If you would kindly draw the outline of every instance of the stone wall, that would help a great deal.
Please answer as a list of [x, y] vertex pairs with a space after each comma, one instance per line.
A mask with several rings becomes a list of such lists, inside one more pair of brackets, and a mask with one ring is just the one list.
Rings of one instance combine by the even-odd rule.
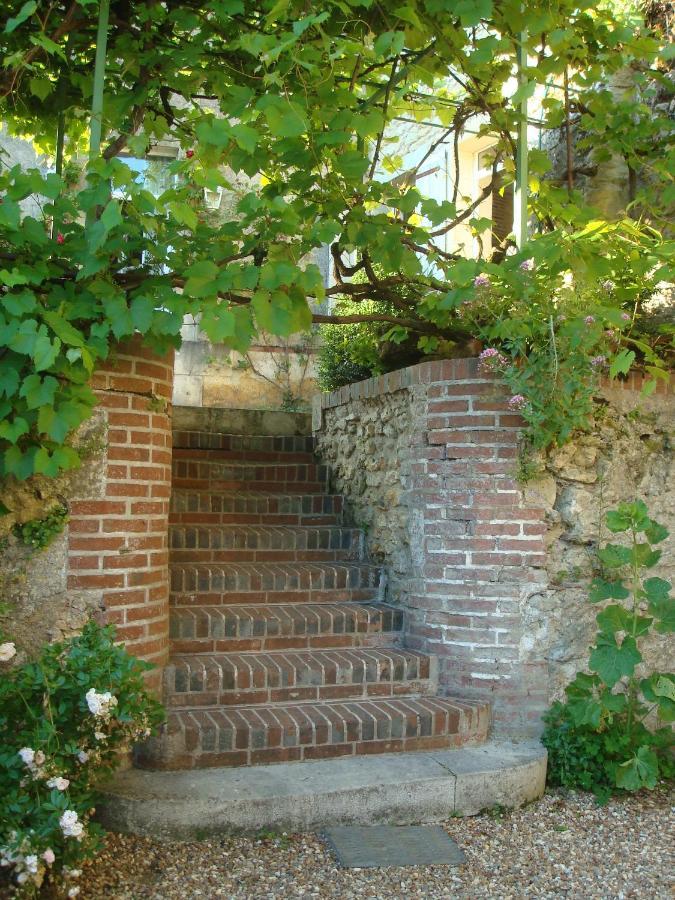
[[35, 653], [41, 645], [77, 631], [94, 614], [117, 625], [118, 635], [134, 654], [162, 665], [168, 653], [168, 515], [171, 473], [171, 423], [172, 355], [160, 359], [145, 349], [138, 340], [118, 347], [110, 360], [95, 373], [92, 383], [100, 402], [93, 418], [82, 427], [77, 439], [88, 449], [83, 467], [56, 480], [39, 480], [3, 485], [2, 500], [13, 511], [9, 519], [20, 523], [43, 516], [56, 502], [66, 505], [70, 518], [63, 533], [44, 551], [30, 552], [9, 532], [0, 570], [6, 609], [0, 618], [0, 624], [17, 644], [20, 659]]
[[[673, 477], [673, 428], [675, 421], [675, 397], [663, 394], [642, 403], [637, 390], [604, 389], [596, 405], [597, 411], [593, 430], [546, 456], [545, 475], [527, 488], [544, 506], [547, 525], [546, 542], [547, 590], [532, 597], [525, 614], [526, 635], [520, 646], [523, 654], [543, 655], [547, 662], [550, 697], [558, 699], [576, 672], [586, 664], [589, 646], [596, 631], [595, 616], [599, 610], [587, 602], [588, 583], [593, 574], [597, 541], [620, 540], [604, 528], [604, 513], [622, 501], [638, 498], [645, 500], [653, 518], [666, 525], [672, 534], [662, 545], [662, 561], [651, 573], [675, 582], [675, 481]], [[645, 647], [645, 658], [651, 667], [672, 669], [672, 649], [665, 638], [657, 635]]]
[[508, 410], [501, 385], [478, 373], [475, 360], [453, 360], [423, 364], [323, 395], [315, 400], [314, 425], [320, 455], [330, 467], [334, 490], [347, 496], [355, 523], [366, 528], [369, 553], [385, 565], [388, 600], [406, 608], [406, 644], [439, 655], [441, 685], [446, 692], [492, 699], [497, 732], [532, 733], [539, 729], [541, 713], [586, 659], [597, 611], [584, 602], [602, 508], [637, 495], [647, 498], [656, 516], [673, 526], [673, 503], [665, 488], [669, 465], [667, 428], [673, 400], [662, 387], [636, 414], [637, 385], [630, 380], [625, 389], [605, 391], [608, 400], [599, 401], [597, 423], [591, 434], [546, 457], [546, 475], [524, 487], [515, 480], [517, 445], [522, 420]]

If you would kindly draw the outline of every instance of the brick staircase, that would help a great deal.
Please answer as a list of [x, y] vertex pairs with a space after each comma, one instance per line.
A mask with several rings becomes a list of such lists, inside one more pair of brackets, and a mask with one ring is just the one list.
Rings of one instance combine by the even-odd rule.
[[328, 492], [326, 470], [314, 459], [312, 436], [243, 436], [200, 431], [175, 431], [170, 549], [171, 587], [171, 660], [164, 672], [164, 697], [169, 716], [161, 734], [137, 749], [137, 764], [143, 768], [174, 769], [246, 765], [362, 754], [454, 747], [486, 738], [490, 710], [485, 704], [436, 696], [436, 658], [404, 648], [403, 611], [378, 600], [379, 568], [365, 559], [363, 533], [348, 523], [341, 498]]

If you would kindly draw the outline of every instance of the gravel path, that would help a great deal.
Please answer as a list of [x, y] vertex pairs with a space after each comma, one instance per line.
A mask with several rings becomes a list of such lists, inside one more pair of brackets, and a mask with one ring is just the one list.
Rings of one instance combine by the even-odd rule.
[[441, 866], [368, 870], [339, 870], [323, 842], [315, 835], [231, 837], [171, 845], [129, 836], [110, 835], [104, 853], [83, 873], [80, 900], [188, 900], [195, 898], [242, 898], [274, 900], [321, 898], [403, 900], [409, 898], [500, 898], [568, 898], [576, 900], [671, 899], [675, 888], [673, 849], [675, 814], [673, 793], [661, 789], [655, 793], [618, 799], [601, 808], [588, 795], [550, 793], [540, 802], [511, 813], [495, 813], [445, 822], [445, 827], [466, 853], [467, 863], [459, 869]]

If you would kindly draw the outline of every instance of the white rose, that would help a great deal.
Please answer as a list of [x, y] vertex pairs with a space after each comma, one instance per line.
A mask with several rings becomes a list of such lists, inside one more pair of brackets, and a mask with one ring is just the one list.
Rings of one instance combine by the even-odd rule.
[[51, 848], [47, 848], [42, 855], [42, 857], [47, 864], [48, 865], [52, 865], [55, 860], [55, 854]]
[[13, 658], [16, 654], [16, 648], [14, 642], [7, 642], [0, 644], [0, 662], [7, 662]]
[[36, 874], [38, 865], [38, 859], [37, 855], [32, 854], [25, 857], [24, 862], [26, 869], [32, 874]]
[[81, 751], [78, 751], [77, 757], [80, 763], [85, 763], [88, 761], [89, 757], [89, 753], [83, 750], [79, 750]]
[[47, 781], [47, 785], [52, 788], [55, 788], [60, 791], [63, 791], [67, 789], [70, 783], [68, 779], [60, 777], [53, 777]]
[[75, 886], [71, 888], [70, 888], [67, 895], [69, 898], [76, 897], [80, 892], [80, 888], [79, 886]]
[[25, 747], [18, 751], [18, 755], [19, 755], [26, 766], [30, 767], [34, 764], [35, 756], [35, 751], [31, 748]]
[[83, 835], [84, 827], [79, 821], [77, 812], [71, 810], [67, 810], [60, 816], [59, 823], [63, 832], [64, 836], [79, 838]]

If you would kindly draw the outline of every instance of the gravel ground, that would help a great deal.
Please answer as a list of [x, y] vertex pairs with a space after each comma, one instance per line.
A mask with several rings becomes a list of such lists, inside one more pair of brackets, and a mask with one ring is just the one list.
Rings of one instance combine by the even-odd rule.
[[443, 825], [466, 853], [466, 864], [460, 868], [437, 866], [379, 869], [339, 869], [325, 844], [315, 835], [260, 835], [256, 837], [228, 837], [189, 843], [163, 843], [130, 836], [110, 835], [104, 853], [82, 873], [80, 900], [192, 900], [198, 898], [244, 898], [267, 900], [294, 898], [360, 898], [472, 898], [562, 898], [610, 900], [672, 898], [675, 886], [673, 850], [674, 794], [663, 789], [653, 793], [618, 799], [601, 808], [588, 795], [550, 793], [540, 802], [514, 812], [495, 811], [475, 817], [451, 819]]

